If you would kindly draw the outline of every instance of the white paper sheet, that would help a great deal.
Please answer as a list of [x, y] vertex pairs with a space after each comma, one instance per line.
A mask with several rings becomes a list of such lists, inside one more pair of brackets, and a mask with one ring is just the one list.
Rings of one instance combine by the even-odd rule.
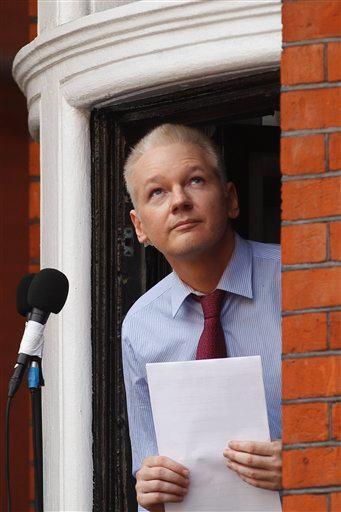
[[187, 495], [181, 503], [168, 503], [165, 508], [166, 512], [281, 512], [279, 493], [254, 487], [241, 480], [235, 473], [227, 467], [223, 452], [229, 440], [243, 440], [266, 441], [270, 440], [260, 356], [254, 356], [180, 362], [152, 363], [146, 365], [155, 428], [159, 454], [167, 456], [184, 465], [190, 470], [190, 487]]

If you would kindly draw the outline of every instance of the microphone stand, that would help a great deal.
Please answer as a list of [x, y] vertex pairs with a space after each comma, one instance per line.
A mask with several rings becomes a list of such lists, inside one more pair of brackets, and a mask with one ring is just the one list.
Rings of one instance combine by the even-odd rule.
[[38, 357], [32, 357], [29, 365], [28, 374], [28, 384], [31, 394], [31, 406], [32, 416], [33, 438], [34, 460], [35, 493], [35, 512], [43, 512], [43, 460], [42, 437], [42, 418], [41, 395], [41, 386], [44, 386], [44, 382], [41, 365], [41, 359]]

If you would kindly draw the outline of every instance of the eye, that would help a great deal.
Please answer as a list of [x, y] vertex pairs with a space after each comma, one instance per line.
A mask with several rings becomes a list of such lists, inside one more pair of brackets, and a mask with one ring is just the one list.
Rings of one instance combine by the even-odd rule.
[[192, 181], [194, 181], [196, 183], [202, 183], [204, 182], [203, 178], [202, 178], [198, 176], [194, 176], [196, 177], [192, 177], [191, 180]]
[[155, 195], [157, 196], [158, 194], [159, 196], [162, 191], [162, 189], [160, 188], [156, 188], [152, 190], [151, 189], [151, 193], [150, 191], [149, 197], [153, 197]]

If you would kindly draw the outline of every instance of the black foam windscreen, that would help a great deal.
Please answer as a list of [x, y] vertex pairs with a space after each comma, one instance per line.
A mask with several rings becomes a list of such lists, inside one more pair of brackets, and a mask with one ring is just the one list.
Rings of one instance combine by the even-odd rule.
[[67, 277], [61, 272], [55, 269], [50, 268], [46, 268], [37, 273], [32, 281], [28, 293], [28, 302], [31, 306], [39, 309], [45, 312], [59, 313], [65, 303], [68, 294], [69, 284]]
[[34, 273], [30, 273], [23, 276], [17, 287], [16, 294], [16, 303], [17, 311], [20, 315], [25, 316], [30, 312], [31, 308], [29, 304], [27, 299], [28, 293], [29, 288], [32, 281], [36, 274]]

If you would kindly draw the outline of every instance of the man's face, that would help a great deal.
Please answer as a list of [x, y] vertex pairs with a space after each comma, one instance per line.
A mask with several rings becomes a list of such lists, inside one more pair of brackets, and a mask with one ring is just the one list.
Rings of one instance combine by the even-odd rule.
[[132, 210], [130, 214], [139, 241], [143, 243], [149, 240], [171, 263], [178, 258], [190, 259], [218, 248], [229, 233], [229, 218], [235, 218], [238, 214], [238, 203], [235, 188], [231, 182], [223, 183], [217, 171], [212, 168], [202, 148], [192, 144], [173, 143], [148, 150], [135, 164], [131, 177], [135, 195], [136, 210]]

